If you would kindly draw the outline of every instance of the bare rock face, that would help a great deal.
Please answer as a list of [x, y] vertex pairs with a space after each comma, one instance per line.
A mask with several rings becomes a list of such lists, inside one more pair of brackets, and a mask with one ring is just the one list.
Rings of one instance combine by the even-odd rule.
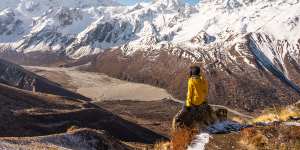
[[177, 130], [180, 128], [187, 128], [185, 127], [191, 128], [195, 128], [199, 130], [203, 131], [208, 127], [216, 123], [221, 122], [227, 120], [227, 109], [221, 109], [213, 110], [213, 109], [210, 105], [206, 104], [203, 104], [198, 107], [191, 107], [189, 111], [185, 110], [183, 110], [179, 111], [177, 115], [173, 118], [172, 124], [172, 128], [173, 130]]
[[193, 38], [192, 38], [191, 42], [193, 43], [202, 44], [202, 45], [211, 43], [215, 41], [216, 39], [215, 37], [210, 35], [203, 31], [201, 32], [200, 32]]

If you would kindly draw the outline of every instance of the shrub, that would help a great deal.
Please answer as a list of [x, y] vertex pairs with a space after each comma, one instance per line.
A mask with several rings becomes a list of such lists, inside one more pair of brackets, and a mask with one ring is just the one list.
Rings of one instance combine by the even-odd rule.
[[169, 142], [159, 142], [155, 144], [154, 149], [157, 150], [183, 150], [187, 149], [187, 147], [191, 144], [195, 137], [199, 132], [199, 130], [194, 128], [180, 128], [171, 132], [171, 141]]

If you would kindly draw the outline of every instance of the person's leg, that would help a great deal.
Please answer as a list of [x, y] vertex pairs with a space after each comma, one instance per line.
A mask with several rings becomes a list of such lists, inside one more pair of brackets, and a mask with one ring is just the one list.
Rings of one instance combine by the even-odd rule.
[[204, 103], [200, 105], [196, 107], [198, 108], [195, 110], [194, 117], [194, 121], [200, 128], [206, 126], [213, 124], [215, 121], [214, 117], [214, 113], [212, 109], [208, 104], [207, 102]]
[[32, 92], [35, 93], [36, 93], [36, 87], [34, 85], [32, 88]]
[[194, 109], [192, 115], [192, 121], [193, 119], [192, 123], [194, 127], [195, 126], [197, 128], [201, 128], [203, 123], [203, 119], [205, 118], [203, 108], [200, 106], [202, 105], [194, 107]]
[[206, 125], [210, 125], [214, 123], [214, 116], [213, 118], [214, 113], [212, 108], [211, 108], [207, 102], [206, 102], [202, 104], [201, 107], [202, 115], [203, 119], [202, 119], [204, 124]]
[[175, 129], [179, 127], [183, 127], [188, 125], [190, 119], [189, 118], [189, 112], [184, 105], [182, 108], [175, 116], [172, 123], [172, 128]]
[[216, 116], [218, 121], [223, 121], [227, 120], [227, 115], [228, 113], [227, 109], [219, 109], [215, 111]]

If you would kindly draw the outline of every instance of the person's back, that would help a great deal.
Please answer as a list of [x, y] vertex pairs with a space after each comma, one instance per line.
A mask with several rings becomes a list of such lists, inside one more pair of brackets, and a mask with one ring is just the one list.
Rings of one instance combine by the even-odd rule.
[[207, 102], [206, 98], [208, 94], [208, 83], [204, 76], [200, 71], [200, 67], [196, 66], [192, 66], [191, 68], [190, 66], [190, 75], [188, 81], [188, 87], [187, 98], [185, 104], [183, 108], [175, 117], [173, 121], [173, 129], [176, 129], [177, 126], [182, 126], [182, 125], [186, 126], [190, 126], [202, 119], [202, 120], [206, 121], [208, 120], [204, 118], [211, 118], [210, 114], [212, 111]]
[[206, 102], [206, 98], [208, 94], [208, 83], [204, 76], [202, 75], [193, 75], [189, 78], [188, 83], [188, 91], [186, 103], [186, 107], [197, 106], [198, 106]]

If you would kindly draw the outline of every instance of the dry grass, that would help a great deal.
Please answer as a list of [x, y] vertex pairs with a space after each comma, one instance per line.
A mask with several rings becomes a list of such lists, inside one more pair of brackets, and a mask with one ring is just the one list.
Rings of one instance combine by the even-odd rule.
[[72, 133], [72, 132], [77, 130], [81, 128], [80, 127], [73, 125], [67, 129], [67, 133]]
[[233, 121], [237, 122], [241, 124], [247, 124], [247, 123], [249, 119], [248, 120], [238, 116], [235, 116], [228, 118]]
[[47, 145], [41, 144], [35, 144], [35, 145], [29, 148], [29, 149], [34, 150], [58, 150], [61, 149], [53, 145], [52, 147]]
[[12, 142], [10, 145], [10, 143], [6, 143], [10, 146], [8, 147], [2, 147], [2, 144], [0, 148], [2, 150], [6, 149], [17, 150], [60, 150], [63, 148], [58, 146], [57, 146], [53, 144], [47, 143], [49, 144], [45, 143], [33, 142], [28, 144], [28, 145], [24, 143], [21, 142], [19, 143]]
[[171, 143], [169, 142], [164, 142], [163, 141], [156, 143], [154, 146], [154, 150], [171, 150]]
[[282, 134], [284, 137], [284, 138], [289, 139], [298, 139], [300, 142], [300, 127], [295, 126], [291, 126], [291, 127], [283, 131]]
[[257, 130], [254, 128], [246, 128], [241, 132], [241, 136], [240, 143], [245, 146], [250, 150], [254, 150], [258, 148], [256, 147], [265, 148], [268, 144], [268, 139], [267, 137], [263, 135], [261, 131]]
[[172, 131], [171, 134], [171, 141], [169, 142], [160, 142], [156, 144], [155, 143], [154, 149], [157, 150], [183, 150], [187, 149], [187, 148], [191, 143], [194, 139], [195, 137], [199, 132], [199, 130], [194, 128], [181, 128], [174, 131]]
[[300, 148], [300, 127], [294, 126], [283, 126], [277, 125], [279, 126], [275, 126], [257, 127], [244, 129], [241, 133], [240, 140], [240, 144], [250, 150], [271, 150], [275, 149], [282, 150], [299, 150]]
[[300, 110], [294, 107], [288, 107], [290, 108], [282, 109], [279, 114], [279, 119], [283, 121], [286, 121], [290, 119], [291, 118], [295, 118], [300, 117]]
[[171, 134], [172, 138], [171, 139], [171, 143], [173, 150], [182, 150], [187, 149], [187, 148], [191, 143], [194, 139], [195, 137], [199, 132], [199, 130], [197, 129], [183, 128], [172, 132]]
[[270, 122], [279, 121], [279, 118], [277, 114], [267, 113], [269, 114], [264, 114], [252, 120], [251, 123], [266, 122]]
[[264, 122], [284, 121], [287, 121], [291, 119], [292, 118], [300, 118], [300, 109], [298, 107], [290, 106], [289, 107], [283, 108], [275, 108], [275, 107], [272, 109], [267, 111], [260, 116], [252, 120], [251, 123]]

